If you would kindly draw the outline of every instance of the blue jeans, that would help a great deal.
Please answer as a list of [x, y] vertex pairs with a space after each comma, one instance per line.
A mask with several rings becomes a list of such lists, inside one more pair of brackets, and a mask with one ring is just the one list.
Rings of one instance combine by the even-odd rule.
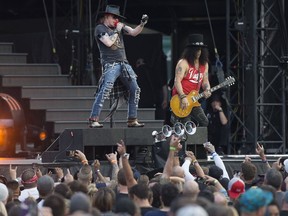
[[137, 77], [134, 71], [131, 66], [127, 63], [122, 62], [118, 62], [113, 64], [109, 63], [105, 64], [103, 70], [103, 78], [101, 84], [100, 82], [100, 87], [95, 97], [95, 100], [93, 104], [91, 113], [89, 118], [99, 118], [100, 113], [103, 107], [104, 101], [105, 99], [109, 98], [109, 93], [110, 93], [116, 79], [119, 77], [121, 81], [129, 91], [128, 110], [127, 118], [137, 118], [137, 110], [140, 97], [140, 89], [137, 83]]

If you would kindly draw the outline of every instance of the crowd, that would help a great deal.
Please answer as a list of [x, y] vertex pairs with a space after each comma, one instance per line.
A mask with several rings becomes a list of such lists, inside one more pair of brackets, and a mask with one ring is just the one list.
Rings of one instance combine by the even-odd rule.
[[269, 216], [288, 215], [288, 194], [286, 190], [288, 183], [286, 176], [288, 169], [288, 160], [279, 159], [270, 165], [266, 158], [264, 147], [257, 143], [256, 151], [267, 170], [264, 176], [257, 175], [257, 168], [248, 156], [241, 164], [241, 169], [232, 176], [229, 175], [222, 159], [217, 153], [213, 144], [208, 143], [204, 146], [207, 152], [213, 159], [214, 163], [208, 167], [201, 165], [192, 151], [186, 151], [184, 160], [179, 160], [178, 153], [182, 148], [179, 137], [172, 135], [168, 141], [169, 151], [166, 162], [161, 173], [155, 173], [152, 177], [138, 171], [131, 167], [125, 144], [122, 140], [117, 143], [117, 152], [105, 154], [112, 172], [107, 176], [102, 174], [100, 160], [95, 160], [90, 165], [83, 151], [76, 150], [74, 156], [79, 161], [79, 165], [75, 172], [71, 172], [72, 169], [60, 168], [55, 168], [55, 172], [47, 171], [44, 175], [45, 171], [38, 167], [26, 169], [21, 173], [17, 173], [17, 168], [10, 165], [9, 176], [0, 176], [0, 215], [43, 216], [85, 215], [89, 216], [102, 215], [160, 216], [164, 215], [175, 216], [235, 216], [239, 215], [244, 216], [265, 215]]

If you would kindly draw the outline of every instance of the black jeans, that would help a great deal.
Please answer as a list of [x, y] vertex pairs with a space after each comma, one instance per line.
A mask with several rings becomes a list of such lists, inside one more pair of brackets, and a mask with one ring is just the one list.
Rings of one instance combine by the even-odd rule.
[[201, 106], [197, 107], [194, 107], [191, 112], [188, 116], [183, 118], [178, 118], [180, 117], [175, 116], [173, 112], [171, 114], [171, 120], [170, 120], [173, 125], [178, 122], [182, 122], [180, 123], [184, 124], [188, 121], [192, 121], [197, 125], [195, 126], [202, 127], [207, 127], [209, 122], [208, 121], [207, 117], [204, 112]]

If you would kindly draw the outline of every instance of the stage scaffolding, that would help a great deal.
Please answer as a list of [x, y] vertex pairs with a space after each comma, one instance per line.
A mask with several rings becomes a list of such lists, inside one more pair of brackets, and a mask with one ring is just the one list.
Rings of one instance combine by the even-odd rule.
[[236, 80], [234, 87], [229, 91], [230, 105], [230, 120], [231, 131], [229, 139], [230, 143], [228, 151], [229, 154], [252, 154], [255, 150], [255, 144], [258, 142], [263, 145], [267, 152], [271, 154], [282, 154], [286, 153], [287, 137], [286, 133], [287, 123], [286, 111], [287, 107], [287, 78], [288, 74], [287, 69], [288, 62], [287, 53], [288, 47], [286, 23], [285, 22], [285, 0], [226, 0], [226, 4], [227, 54], [226, 58], [228, 75], [234, 76]]

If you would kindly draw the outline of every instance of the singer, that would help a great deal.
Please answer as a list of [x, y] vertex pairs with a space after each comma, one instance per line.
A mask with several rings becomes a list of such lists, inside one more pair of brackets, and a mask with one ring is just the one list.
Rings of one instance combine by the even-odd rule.
[[136, 36], [142, 32], [144, 26], [148, 20], [148, 16], [144, 14], [139, 25], [133, 28], [122, 23], [121, 20], [126, 18], [120, 15], [120, 7], [116, 5], [107, 5], [106, 10], [99, 13], [103, 16], [99, 19], [99, 24], [96, 26], [94, 34], [100, 53], [100, 57], [102, 68], [102, 76], [101, 76], [89, 119], [89, 127], [94, 128], [100, 128], [104, 125], [99, 123], [99, 116], [105, 99], [108, 99], [112, 90], [116, 90], [114, 83], [118, 77], [129, 93], [127, 98], [128, 102], [127, 127], [143, 127], [144, 123], [139, 123], [137, 119], [137, 114], [138, 104], [140, 97], [140, 89], [137, 83], [136, 77], [137, 77], [127, 60], [123, 38], [123, 34], [134, 36]]

